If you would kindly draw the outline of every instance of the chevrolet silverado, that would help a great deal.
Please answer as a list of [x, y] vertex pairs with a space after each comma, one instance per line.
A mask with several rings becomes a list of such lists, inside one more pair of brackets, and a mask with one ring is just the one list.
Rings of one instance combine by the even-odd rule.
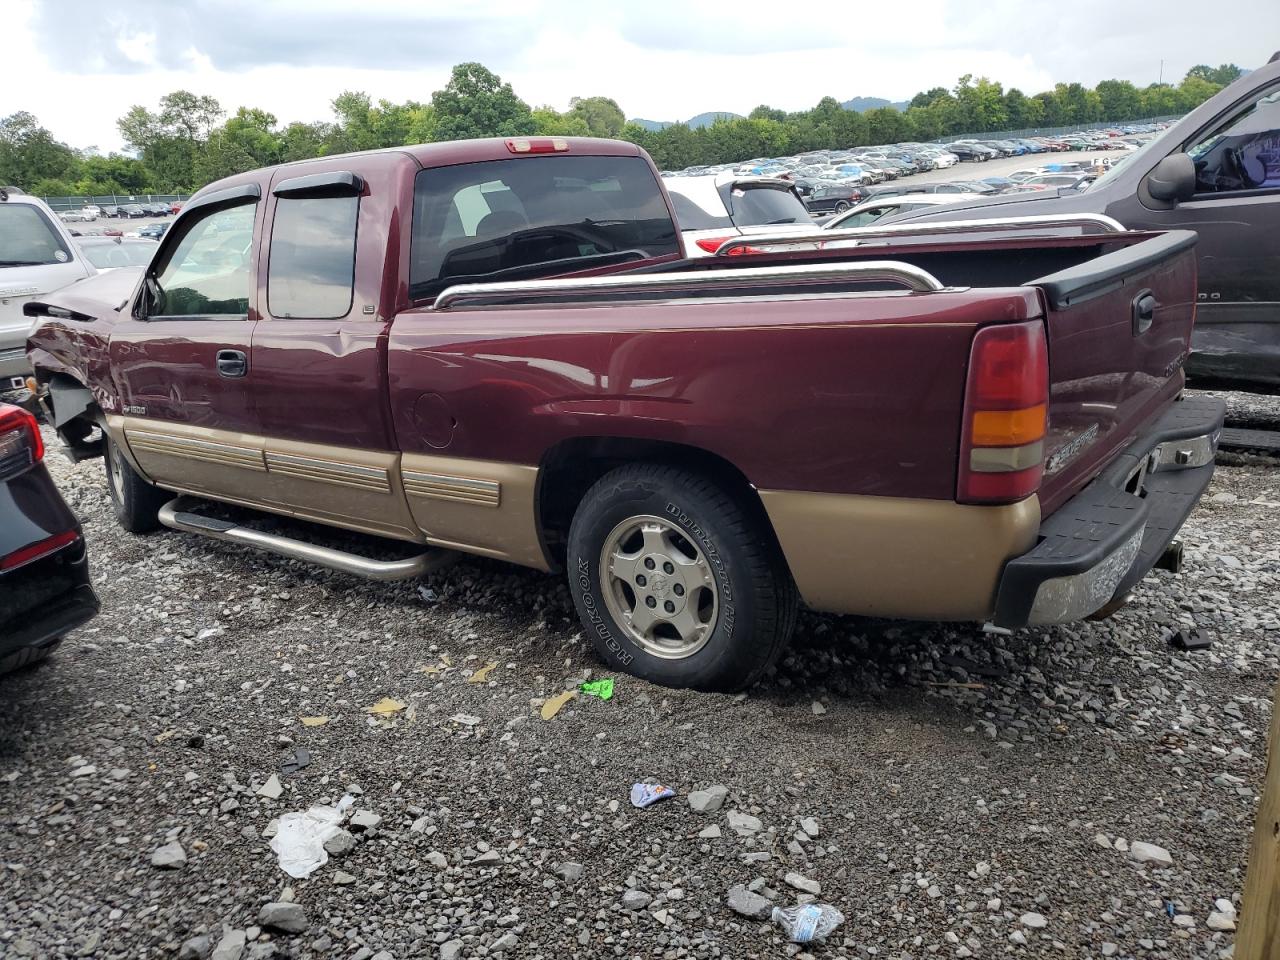
[[[74, 458], [105, 454], [108, 487], [119, 522], [138, 533], [164, 525], [376, 578], [415, 577], [458, 550], [566, 575], [583, 625], [606, 662], [659, 683], [731, 690], [751, 683], [777, 658], [792, 631], [800, 602], [835, 613], [988, 622], [1008, 628], [1068, 621], [1111, 610], [1155, 564], [1176, 562], [1174, 535], [1210, 480], [1223, 410], [1219, 400], [1182, 398], [1183, 374], [1197, 301], [1193, 233], [1127, 232], [1097, 216], [929, 234], [891, 248], [860, 231], [823, 231], [821, 243], [784, 237], [755, 255], [685, 259], [669, 197], [650, 159], [634, 145], [606, 140], [514, 138], [421, 145], [293, 163], [227, 178], [192, 196], [145, 270], [120, 269], [25, 306], [38, 323], [28, 345], [46, 411]], [[209, 499], [419, 545], [410, 556], [367, 557], [210, 514]]]

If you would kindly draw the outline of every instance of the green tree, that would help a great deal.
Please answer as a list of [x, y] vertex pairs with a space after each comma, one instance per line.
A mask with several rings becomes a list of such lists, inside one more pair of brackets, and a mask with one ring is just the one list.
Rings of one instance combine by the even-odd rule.
[[1182, 108], [1180, 98], [1176, 89], [1168, 84], [1152, 84], [1140, 91], [1140, 97], [1142, 104], [1142, 116], [1147, 117], [1156, 117], [1172, 115], [1178, 113]]
[[194, 185], [198, 187], [222, 178], [254, 169], [260, 165], [237, 139], [229, 135], [225, 129], [217, 129], [211, 134], [196, 157], [193, 170]]
[[77, 156], [69, 146], [56, 140], [48, 130], [40, 125], [36, 117], [28, 111], [19, 111], [0, 119], [0, 186], [11, 185], [30, 190], [41, 179], [74, 179], [77, 172]]
[[590, 136], [594, 135], [589, 128], [587, 122], [582, 116], [571, 113], [563, 114], [547, 105], [533, 110], [534, 133], [540, 136]]
[[481, 137], [530, 135], [533, 131], [534, 125], [530, 107], [516, 96], [511, 86], [479, 63], [470, 62], [456, 65], [445, 88], [432, 94], [432, 104], [435, 114], [435, 136], [443, 141]]
[[1177, 89], [1179, 109], [1185, 111], [1190, 111], [1218, 92], [1222, 88], [1219, 84], [1189, 75], [1183, 81]]
[[909, 107], [915, 107], [920, 108], [927, 107], [939, 99], [946, 99], [951, 97], [950, 91], [943, 87], [935, 87], [927, 91], [921, 92], [915, 95], [909, 103]]
[[1228, 85], [1241, 76], [1246, 71], [1234, 64], [1223, 64], [1216, 68], [1213, 68], [1203, 64], [1198, 64], [1190, 69], [1184, 79], [1199, 79], [1220, 87]]
[[615, 138], [620, 134], [626, 123], [625, 115], [617, 103], [612, 99], [600, 96], [582, 98], [571, 98], [568, 116], [582, 120], [585, 124], [590, 136], [598, 137]]
[[1001, 130], [1008, 126], [1009, 119], [1002, 85], [985, 77], [973, 78], [970, 74], [961, 77], [954, 92], [958, 107], [960, 121], [965, 129], [976, 132]]
[[762, 104], [752, 109], [748, 116], [749, 119], [756, 120], [770, 120], [781, 123], [787, 121], [787, 115], [785, 111], [767, 106]]
[[1128, 81], [1118, 80], [1105, 80], [1098, 83], [1095, 89], [1100, 101], [1100, 110], [1103, 120], [1128, 120], [1137, 119], [1142, 116], [1142, 106], [1140, 94], [1136, 87]]

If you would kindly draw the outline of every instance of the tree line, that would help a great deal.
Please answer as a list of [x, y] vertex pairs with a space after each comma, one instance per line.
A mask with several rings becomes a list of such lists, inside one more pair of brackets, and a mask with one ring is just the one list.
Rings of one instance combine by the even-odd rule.
[[351, 151], [484, 136], [591, 136], [623, 138], [646, 149], [660, 167], [670, 169], [805, 152], [1021, 129], [1129, 121], [1183, 113], [1197, 106], [1244, 72], [1234, 64], [1194, 66], [1178, 85], [1159, 83], [1140, 88], [1125, 80], [1105, 80], [1092, 89], [1075, 82], [1031, 95], [983, 77], [962, 76], [953, 89], [938, 87], [915, 95], [904, 110], [881, 108], [858, 113], [827, 96], [809, 110], [790, 113], [761, 104], [745, 118], [723, 119], [697, 130], [679, 123], [654, 132], [629, 122], [615, 100], [598, 96], [572, 99], [567, 111], [528, 106], [502, 79], [478, 62], [455, 65], [448, 83], [427, 101], [373, 101], [365, 92], [345, 91], [332, 101], [332, 121], [281, 125], [273, 113], [244, 106], [228, 117], [217, 99], [180, 90], [161, 97], [156, 110], [134, 105], [117, 123], [130, 154], [97, 155], [76, 150], [57, 140], [26, 110], [0, 118], [0, 185], [11, 184], [43, 197], [188, 192], [217, 179], [257, 167]]

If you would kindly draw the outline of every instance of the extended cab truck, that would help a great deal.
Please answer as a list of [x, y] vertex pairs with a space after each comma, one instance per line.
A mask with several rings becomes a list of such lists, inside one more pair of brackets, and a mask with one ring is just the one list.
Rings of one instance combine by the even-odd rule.
[[917, 211], [895, 217], [897, 223], [1088, 212], [1108, 215], [1129, 228], [1149, 230], [1191, 229], [1200, 235], [1197, 327], [1187, 370], [1194, 381], [1280, 393], [1280, 56], [1278, 52], [1267, 65], [1239, 78], [1102, 175], [1085, 192], [1051, 190], [1040, 194], [1008, 194], [969, 201], [937, 212]]
[[[120, 269], [27, 308], [41, 320], [29, 344], [51, 420], [79, 457], [106, 450], [109, 494], [121, 523], [134, 532], [167, 525], [378, 578], [414, 576], [456, 550], [566, 573], [580, 616], [601, 655], [614, 666], [660, 682], [730, 690], [751, 683], [781, 652], [802, 599], [819, 610], [879, 616], [987, 621], [1011, 627], [1078, 619], [1119, 601], [1162, 555], [1210, 479], [1223, 406], [1215, 400], [1179, 400], [1195, 307], [1194, 234], [1133, 233], [937, 238], [894, 256], [806, 244], [763, 256], [684, 259], [669, 201], [651, 161], [633, 145], [612, 141], [514, 139], [435, 144], [336, 157], [251, 172], [212, 185], [191, 198], [140, 278]], [[202, 514], [174, 493], [219, 500], [424, 546], [410, 558], [368, 559]]]

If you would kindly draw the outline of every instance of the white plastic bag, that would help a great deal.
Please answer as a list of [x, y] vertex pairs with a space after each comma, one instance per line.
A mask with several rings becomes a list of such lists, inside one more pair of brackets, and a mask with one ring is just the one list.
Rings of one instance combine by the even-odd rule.
[[342, 822], [354, 802], [354, 796], [345, 795], [335, 807], [313, 806], [304, 812], [293, 812], [282, 815], [279, 819], [277, 835], [270, 840], [271, 849], [278, 854], [280, 867], [293, 878], [304, 879], [328, 861], [328, 855], [324, 848], [324, 842], [338, 834]]

